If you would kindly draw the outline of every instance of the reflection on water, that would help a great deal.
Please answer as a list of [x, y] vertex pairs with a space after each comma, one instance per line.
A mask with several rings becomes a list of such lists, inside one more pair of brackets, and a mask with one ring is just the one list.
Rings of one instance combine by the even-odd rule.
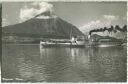
[[[24, 82], [105, 82], [103, 81], [111, 82], [126, 81], [126, 71], [127, 57], [126, 48], [120, 47], [97, 48], [44, 48], [40, 49], [38, 45], [3, 45], [2, 48], [2, 74], [3, 82], [6, 81], [10, 81], [15, 82], [19, 81]], [[4, 80], [6, 79], [13, 79], [11, 80]], [[21, 79], [22, 80], [17, 80], [17, 79]]]

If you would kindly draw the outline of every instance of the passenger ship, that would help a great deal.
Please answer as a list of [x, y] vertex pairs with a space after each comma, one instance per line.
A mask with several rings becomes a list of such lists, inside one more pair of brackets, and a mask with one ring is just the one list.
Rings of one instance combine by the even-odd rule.
[[73, 37], [70, 39], [51, 39], [48, 41], [40, 41], [40, 46], [45, 47], [84, 47], [85, 45], [85, 43], [84, 38], [77, 38]]

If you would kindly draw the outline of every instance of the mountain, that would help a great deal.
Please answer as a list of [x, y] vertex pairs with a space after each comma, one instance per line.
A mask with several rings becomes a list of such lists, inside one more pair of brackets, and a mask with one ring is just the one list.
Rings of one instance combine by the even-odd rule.
[[78, 28], [71, 24], [65, 21], [58, 17], [54, 14], [52, 14], [49, 12], [44, 12], [46, 13], [42, 13], [24, 22], [17, 24], [3, 27], [2, 31], [3, 35], [4, 36], [8, 35], [9, 36], [11, 35], [23, 37], [41, 38], [70, 38], [70, 34], [72, 33], [72, 36], [83, 35], [83, 34]]

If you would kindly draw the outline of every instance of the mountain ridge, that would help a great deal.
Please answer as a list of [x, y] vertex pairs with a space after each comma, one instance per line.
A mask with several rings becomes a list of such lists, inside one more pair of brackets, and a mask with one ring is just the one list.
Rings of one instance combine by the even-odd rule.
[[[52, 15], [48, 13], [43, 14], [43, 13], [39, 15], [37, 15], [37, 16], [26, 21], [18, 24], [7, 26], [3, 27], [3, 30], [2, 31], [3, 35], [14, 35], [23, 36], [38, 37], [45, 37], [52, 38], [57, 37], [55, 38], [59, 37], [62, 38], [60, 37], [65, 38], [70, 38], [71, 31], [72, 29], [72, 36], [83, 35], [83, 34], [78, 28], [71, 24], [65, 21], [57, 16], [53, 14]], [[46, 19], [42, 19], [36, 18], [42, 15], [44, 18], [45, 16], [50, 17]], [[55, 16], [57, 17], [54, 17]]]

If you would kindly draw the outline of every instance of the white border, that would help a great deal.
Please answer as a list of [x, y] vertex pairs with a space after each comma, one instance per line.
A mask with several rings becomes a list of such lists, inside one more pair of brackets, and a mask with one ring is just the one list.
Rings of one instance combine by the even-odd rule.
[[[125, 2], [123, 1], [127, 2], [128, 2], [128, 1], [128, 0], [0, 0], [0, 4], [2, 2], [25, 2], [38, 1], [52, 2]], [[91, 82], [93, 83], [89, 82], [84, 82], [86, 83], [80, 82], [82, 83], [76, 83], [79, 84], [87, 84], [85, 83], [89, 84], [93, 84], [91, 83], [96, 84], [105, 84], [103, 83], [108, 84], [127, 84], [127, 82]], [[27, 84], [38, 84], [36, 83], [41, 84], [73, 84], [75, 83], [66, 82], [60, 83], [62, 82], [50, 83], [43, 82], [39, 83], [41, 82], [33, 83], [28, 82]], [[128, 24], [128, 3], [127, 4], [127, 26]], [[10, 84], [25, 84], [27, 83], [22, 83], [18, 82], [20, 83], [7, 83]], [[128, 30], [127, 32], [127, 46], [128, 44]], [[127, 81], [128, 79], [128, 73], [127, 74]], [[128, 66], [128, 60], [127, 62], [127, 68]], [[0, 83], [1, 81], [1, 75], [0, 77]], [[128, 50], [127, 49], [127, 54], [128, 54]], [[128, 55], [127, 56], [127, 61], [128, 59]], [[6, 83], [1, 83], [4, 84], [8, 84]], [[127, 71], [128, 72], [128, 68]]]
[[27, 2], [36, 1], [40, 1], [53, 2], [59, 2], [57, 1], [62, 2], [83, 2], [88, 1], [86, 2], [90, 1], [93, 2], [97, 1], [100, 2], [105, 1], [109, 2], [112, 1], [116, 2], [121, 1], [121, 2], [126, 1], [128, 1], [128, 0], [0, 0], [0, 2]]

